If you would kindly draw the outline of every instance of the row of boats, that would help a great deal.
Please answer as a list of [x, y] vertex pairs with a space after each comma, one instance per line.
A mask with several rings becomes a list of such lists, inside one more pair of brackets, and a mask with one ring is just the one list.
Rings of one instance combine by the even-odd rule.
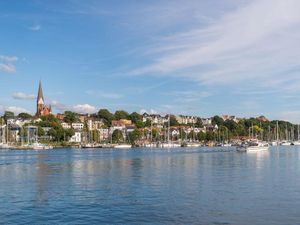
[[44, 144], [37, 142], [33, 142], [35, 143], [20, 145], [21, 146], [16, 145], [12, 145], [5, 143], [0, 143], [0, 149], [4, 149], [21, 150], [44, 150], [53, 149], [53, 146], [45, 144]]
[[[264, 151], [268, 150], [270, 146], [276, 146], [283, 145], [281, 146], [296, 145], [300, 145], [300, 141], [290, 142], [283, 141], [281, 142], [273, 142], [269, 143], [264, 141], [260, 141], [256, 139], [249, 139], [251, 140], [244, 141], [240, 143], [230, 144], [232, 143], [220, 143], [215, 145], [211, 145], [217, 147], [232, 147], [230, 146], [236, 147], [237, 151], [244, 152], [251, 152]], [[187, 147], [191, 147], [195, 148], [204, 146], [199, 142], [188, 142], [184, 143], [174, 142], [159, 142], [153, 143], [146, 144], [140, 147], [151, 148], [172, 148]], [[34, 142], [34, 143], [22, 145], [23, 146], [15, 146], [3, 143], [0, 143], [0, 149], [14, 149], [25, 150], [29, 149], [38, 150], [43, 150], [52, 149], [54, 146], [38, 143], [40, 142]], [[81, 148], [106, 148], [127, 149], [132, 148], [132, 145], [128, 144], [95, 144], [90, 143], [79, 146]]]

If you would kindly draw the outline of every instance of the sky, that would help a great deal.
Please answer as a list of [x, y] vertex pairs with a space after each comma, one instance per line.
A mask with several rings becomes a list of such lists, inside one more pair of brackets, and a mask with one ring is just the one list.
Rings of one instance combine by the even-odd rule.
[[245, 117], [264, 115], [271, 119], [281, 119], [300, 123], [300, 0], [172, 0], [148, 0], [144, 1], [132, 0], [125, 1], [117, 0], [64, 0], [31, 0], [25, 1], [11, 0], [0, 2], [0, 114], [7, 110], [17, 113], [24, 112], [35, 113], [36, 101], [39, 80], [42, 81], [46, 104], [51, 104], [54, 112], [61, 112], [71, 110], [81, 113], [92, 113], [101, 108], [107, 108], [112, 111], [123, 109], [128, 111], [183, 114], [205, 117], [227, 114]]

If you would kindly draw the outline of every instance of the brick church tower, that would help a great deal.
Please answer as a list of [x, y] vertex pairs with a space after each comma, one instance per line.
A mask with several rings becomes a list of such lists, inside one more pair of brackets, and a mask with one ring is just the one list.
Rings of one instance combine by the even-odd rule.
[[39, 85], [37, 100], [37, 107], [36, 116], [45, 116], [51, 114], [51, 106], [49, 106], [45, 105], [43, 93], [41, 81], [40, 80]]

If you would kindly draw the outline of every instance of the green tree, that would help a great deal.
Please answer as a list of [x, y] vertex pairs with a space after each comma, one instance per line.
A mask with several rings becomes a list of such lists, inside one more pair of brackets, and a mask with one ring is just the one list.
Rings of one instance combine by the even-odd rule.
[[170, 115], [170, 126], [178, 126], [179, 124], [175, 116], [174, 115]]
[[3, 117], [6, 122], [9, 118], [10, 119], [14, 118], [14, 113], [10, 111], [5, 111]]
[[147, 119], [144, 125], [144, 127], [150, 127], [151, 125], [151, 120], [149, 119]]
[[201, 119], [201, 118], [198, 117], [196, 120], [195, 127], [199, 128], [203, 128], [203, 123]]
[[206, 139], [206, 133], [205, 133], [201, 131], [201, 133], [200, 131], [197, 135], [198, 140], [201, 141], [205, 141]]
[[78, 114], [70, 111], [65, 111], [64, 114], [64, 122], [69, 123], [73, 123], [78, 121]]
[[216, 117], [215, 115], [212, 119], [212, 124], [214, 125], [218, 125], [219, 126], [223, 125], [224, 121], [222, 117], [221, 119], [221, 117], [216, 115]]
[[215, 133], [211, 131], [208, 131], [206, 134], [206, 141], [214, 141], [215, 139]]
[[129, 116], [129, 118], [135, 125], [138, 121], [142, 121], [142, 117], [139, 113], [135, 112], [131, 113]]
[[114, 115], [114, 117], [116, 120], [125, 119], [129, 119], [129, 115], [128, 112], [127, 112], [123, 110], [117, 110]]
[[112, 135], [112, 139], [113, 143], [119, 143], [124, 141], [124, 139], [123, 134], [121, 130], [120, 130], [117, 129], [113, 131]]
[[103, 119], [103, 121], [105, 124], [105, 125], [109, 127], [111, 124], [111, 122], [114, 118], [114, 116], [109, 110], [105, 109], [100, 109], [98, 112], [98, 118]]
[[30, 119], [34, 118], [33, 117], [33, 116], [27, 113], [20, 113], [18, 116], [18, 118], [25, 120]]
[[136, 142], [136, 141], [140, 140], [141, 136], [142, 138], [142, 133], [139, 129], [135, 129], [135, 130], [129, 133], [129, 137], [130, 143], [134, 145]]
[[192, 130], [191, 130], [188, 135], [188, 139], [193, 140], [191, 139], [196, 139], [197, 137], [194, 131]]
[[238, 125], [235, 121], [231, 120], [226, 120], [223, 124], [223, 126], [227, 127], [231, 132], [233, 132], [237, 129]]

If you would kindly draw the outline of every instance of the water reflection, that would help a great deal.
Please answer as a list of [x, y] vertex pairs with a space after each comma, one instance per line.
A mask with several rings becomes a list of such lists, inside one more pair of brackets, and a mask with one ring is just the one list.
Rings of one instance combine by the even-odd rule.
[[46, 218], [55, 224], [76, 222], [82, 224], [112, 223], [126, 224], [135, 222], [139, 224], [160, 221], [165, 224], [190, 224], [194, 223], [213, 224], [227, 223], [232, 224], [250, 224], [259, 222], [273, 224], [295, 224], [300, 218], [296, 212], [300, 207], [300, 179], [299, 148], [281, 148], [263, 152], [259, 152], [252, 154], [243, 154], [230, 151], [211, 152], [199, 150], [188, 150], [182, 149], [171, 151], [159, 150], [145, 151], [147, 150], [117, 151], [103, 150], [83, 151], [79, 150], [35, 151], [22, 152], [12, 151], [0, 152], [0, 183], [6, 185], [1, 185], [0, 200], [0, 217], [5, 214], [5, 223], [19, 223], [30, 224], [36, 222], [33, 218], [40, 218], [40, 222]]

